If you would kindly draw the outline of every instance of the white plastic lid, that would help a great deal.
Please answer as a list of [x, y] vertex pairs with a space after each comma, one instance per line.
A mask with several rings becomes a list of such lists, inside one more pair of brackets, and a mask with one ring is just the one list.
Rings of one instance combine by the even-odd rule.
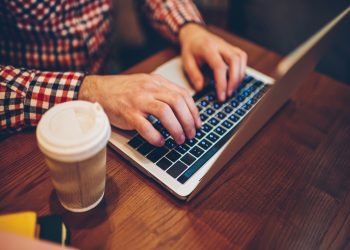
[[72, 101], [56, 105], [50, 109], [44, 114], [39, 123], [36, 132], [39, 148], [47, 157], [63, 162], [73, 162], [85, 160], [93, 156], [105, 147], [111, 134], [111, 129], [108, 118], [103, 109], [98, 103], [92, 103], [84, 101]]

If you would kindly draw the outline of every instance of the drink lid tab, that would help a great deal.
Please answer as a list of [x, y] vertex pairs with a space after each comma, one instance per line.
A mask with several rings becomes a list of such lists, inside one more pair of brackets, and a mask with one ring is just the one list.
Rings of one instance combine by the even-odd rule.
[[39, 123], [36, 132], [39, 148], [45, 155], [53, 159], [64, 162], [82, 161], [91, 157], [105, 147], [111, 134], [111, 129], [108, 118], [103, 109], [98, 103], [92, 103], [84, 101], [72, 101], [56, 105], [45, 113]]

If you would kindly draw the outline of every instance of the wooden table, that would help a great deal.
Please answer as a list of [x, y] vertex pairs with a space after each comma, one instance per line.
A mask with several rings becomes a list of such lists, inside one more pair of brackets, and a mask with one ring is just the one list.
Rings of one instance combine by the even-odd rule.
[[[302, 85], [291, 102], [287, 103], [253, 139], [236, 155], [210, 184], [190, 203], [181, 202], [169, 194], [157, 184], [143, 175], [114, 151], [108, 149], [106, 194], [102, 203], [92, 211], [82, 214], [74, 214], [63, 209], [57, 200], [42, 153], [38, 149], [34, 130], [23, 131], [0, 142], [0, 214], [28, 210], [36, 211], [40, 215], [55, 213], [62, 215], [65, 222], [72, 229], [72, 245], [84, 249], [147, 249], [151, 248], [166, 249], [233, 249], [238, 248], [263, 249], [350, 249], [350, 87], [314, 72]], [[214, 28], [212, 29], [234, 44], [246, 50], [249, 56], [249, 65], [270, 75], [281, 57], [254, 44]], [[175, 50], [169, 49], [155, 55], [129, 70], [128, 73], [141, 72], [150, 72], [158, 65], [176, 55]]]

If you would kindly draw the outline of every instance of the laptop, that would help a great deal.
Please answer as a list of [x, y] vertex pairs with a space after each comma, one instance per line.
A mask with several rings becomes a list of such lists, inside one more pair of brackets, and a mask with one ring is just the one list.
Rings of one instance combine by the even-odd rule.
[[213, 79], [207, 74], [207, 87], [195, 94], [182, 70], [181, 59], [177, 57], [158, 67], [154, 72], [185, 88], [191, 93], [199, 110], [203, 126], [197, 131], [195, 139], [185, 141], [183, 145], [177, 145], [156, 117], [150, 116], [149, 119], [153, 125], [165, 138], [165, 146], [159, 148], [151, 145], [135, 132], [125, 131], [113, 127], [109, 145], [145, 174], [152, 178], [178, 198], [187, 201], [191, 200], [224, 166], [259, 130], [283, 105], [292, 96], [299, 84], [313, 69], [328, 46], [335, 32], [349, 15], [350, 6], [296, 49], [277, 65], [274, 79], [260, 72], [248, 67], [244, 79], [232, 96], [223, 103], [217, 102]]

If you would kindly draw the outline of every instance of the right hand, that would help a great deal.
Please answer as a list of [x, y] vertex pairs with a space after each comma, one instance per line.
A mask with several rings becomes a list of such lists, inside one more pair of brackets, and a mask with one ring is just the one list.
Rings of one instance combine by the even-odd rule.
[[106, 112], [112, 124], [117, 127], [128, 130], [135, 130], [150, 143], [156, 146], [161, 146], [165, 143], [163, 137], [152, 125], [146, 118], [150, 115], [155, 116], [169, 132], [178, 145], [184, 143], [186, 137], [193, 138], [196, 133], [196, 129], [201, 126], [198, 110], [191, 96], [182, 88], [177, 86], [159, 75], [151, 74], [134, 74], [132, 75], [104, 76], [91, 75], [93, 76], [86, 76], [80, 88], [78, 99], [87, 101], [100, 103]]

